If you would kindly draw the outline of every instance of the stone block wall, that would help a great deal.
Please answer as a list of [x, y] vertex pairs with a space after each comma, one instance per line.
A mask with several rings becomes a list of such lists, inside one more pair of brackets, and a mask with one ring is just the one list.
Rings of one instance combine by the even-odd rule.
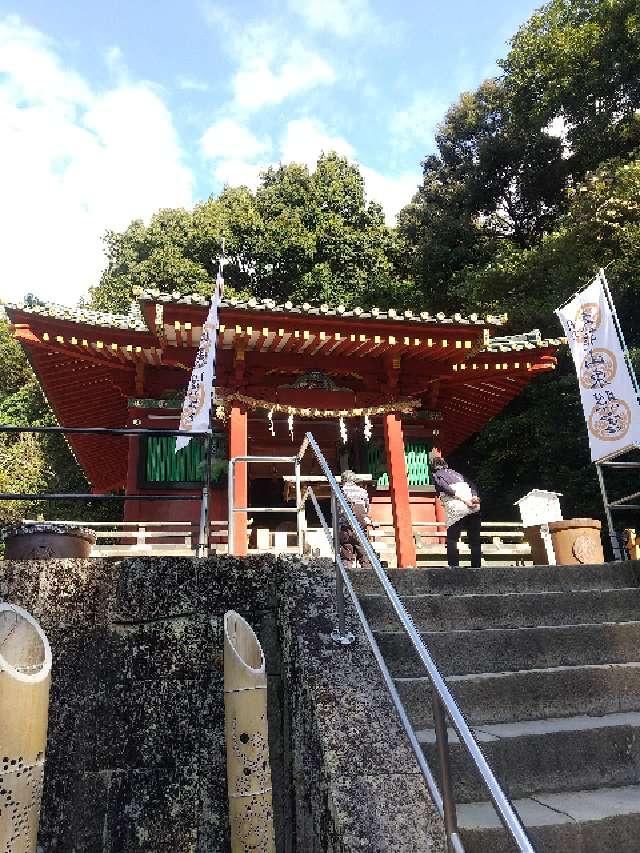
[[294, 559], [217, 557], [209, 559], [161, 558], [0, 562], [0, 596], [29, 610], [40, 622], [51, 642], [54, 660], [39, 853], [220, 853], [229, 850], [222, 678], [222, 619], [227, 609], [237, 610], [253, 625], [265, 649], [269, 679], [270, 740], [278, 853], [443, 851], [442, 828], [363, 634], [348, 611], [357, 642], [347, 649], [332, 644], [334, 577], [330, 562], [302, 562]]

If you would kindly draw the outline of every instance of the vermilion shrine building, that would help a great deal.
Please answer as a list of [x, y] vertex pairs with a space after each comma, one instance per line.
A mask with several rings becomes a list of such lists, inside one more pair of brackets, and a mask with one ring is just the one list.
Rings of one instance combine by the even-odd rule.
[[[515, 336], [497, 336], [505, 318], [353, 309], [228, 299], [221, 306], [217, 350], [218, 459], [240, 455], [293, 455], [307, 430], [313, 433], [334, 472], [350, 468], [371, 476], [372, 518], [394, 524], [398, 566], [416, 564], [412, 522], [441, 520], [441, 508], [430, 485], [427, 452], [434, 443], [449, 453], [496, 415], [539, 372], [554, 369], [557, 340], [542, 340], [537, 331]], [[177, 429], [184, 395], [208, 307], [206, 297], [153, 292], [142, 292], [128, 316], [52, 306], [6, 307], [15, 336], [24, 348], [60, 425]], [[130, 495], [180, 493], [200, 495], [204, 473], [201, 442], [195, 441], [175, 455], [173, 437], [97, 437], [71, 434], [68, 440], [95, 493], [123, 490]], [[285, 466], [239, 466], [235, 486], [238, 505], [286, 506]], [[154, 502], [126, 500], [125, 521], [198, 520], [198, 501]], [[227, 519], [226, 477], [219, 466], [219, 485], [211, 491], [210, 518], [221, 522]], [[236, 552], [245, 554], [250, 542], [245, 518], [238, 513], [234, 522]], [[303, 475], [319, 474], [309, 453], [303, 462]]]

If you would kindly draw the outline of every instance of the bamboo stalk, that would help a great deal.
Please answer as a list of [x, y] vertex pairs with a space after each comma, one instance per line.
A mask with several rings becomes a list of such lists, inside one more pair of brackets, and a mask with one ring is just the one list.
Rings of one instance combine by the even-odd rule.
[[267, 682], [264, 656], [261, 645], [250, 625], [235, 611], [227, 611], [224, 621], [224, 675], [225, 731], [227, 751], [227, 773], [232, 853], [275, 853], [273, 818], [271, 773], [269, 759], [267, 706]]
[[35, 853], [40, 814], [47, 732], [51, 660], [50, 646], [41, 628], [28, 613], [18, 606], [0, 602], [0, 850], [9, 850], [13, 853]]

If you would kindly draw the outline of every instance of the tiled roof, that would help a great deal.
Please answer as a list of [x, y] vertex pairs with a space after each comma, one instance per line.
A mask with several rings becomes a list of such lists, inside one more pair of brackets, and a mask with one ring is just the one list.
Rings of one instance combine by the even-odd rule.
[[130, 311], [127, 315], [122, 315], [98, 311], [83, 307], [71, 307], [51, 304], [27, 306], [16, 304], [9, 304], [5, 306], [9, 311], [18, 310], [24, 313], [31, 314], [42, 317], [49, 317], [53, 319], [78, 323], [84, 323], [94, 326], [104, 328], [140, 331], [149, 331], [137, 303], [132, 303]]
[[[391, 321], [398, 321], [436, 324], [500, 325], [506, 321], [506, 315], [481, 317], [474, 313], [466, 317], [456, 313], [451, 318], [442, 313], [431, 315], [428, 311], [415, 314], [410, 311], [380, 310], [374, 308], [366, 311], [360, 308], [347, 309], [343, 306], [332, 308], [326, 304], [316, 305], [308, 303], [299, 306], [289, 302], [281, 304], [269, 299], [260, 300], [253, 298], [248, 300], [230, 299], [223, 301], [222, 306], [242, 310], [272, 312], [293, 315], [304, 315]], [[101, 328], [129, 330], [144, 332], [148, 330], [138, 302], [132, 302], [129, 313], [124, 315], [98, 311], [83, 307], [71, 307], [52, 304], [25, 306], [17, 304], [6, 304], [5, 309], [61, 320], [87, 324]], [[495, 352], [514, 352], [556, 346], [566, 343], [566, 339], [561, 337], [543, 339], [539, 330], [535, 329], [527, 333], [491, 337], [484, 351]], [[209, 302], [208, 298], [199, 294], [183, 295], [176, 292], [169, 294], [146, 290], [138, 293], [139, 302], [158, 302], [164, 304], [196, 305], [207, 306]]]
[[[306, 303], [295, 305], [289, 301], [280, 304], [274, 300], [251, 298], [247, 300], [230, 298], [223, 301], [220, 308], [232, 308], [240, 310], [269, 312], [293, 315], [303, 315], [323, 317], [355, 318], [359, 320], [376, 320], [434, 324], [496, 326], [502, 325], [506, 320], [506, 315], [498, 316], [480, 316], [474, 313], [467, 316], [457, 313], [449, 317], [441, 312], [433, 314], [426, 311], [415, 313], [409, 310], [391, 309], [384, 310], [376, 308], [366, 309], [357, 307], [348, 309], [344, 306], [331, 307], [325, 303]], [[163, 293], [157, 290], [138, 290], [135, 295], [142, 302], [182, 305], [197, 305], [208, 306], [209, 298], [200, 294]]]
[[543, 348], [562, 345], [566, 343], [566, 338], [559, 337], [542, 339], [540, 329], [535, 329], [526, 333], [503, 336], [495, 336], [490, 339], [485, 351], [494, 352], [510, 352]]

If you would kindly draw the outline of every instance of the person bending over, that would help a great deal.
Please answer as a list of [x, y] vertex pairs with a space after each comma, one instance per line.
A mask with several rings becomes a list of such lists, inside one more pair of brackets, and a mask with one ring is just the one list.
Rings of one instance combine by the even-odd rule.
[[444, 506], [447, 531], [446, 540], [447, 560], [450, 567], [459, 567], [458, 541], [463, 530], [467, 531], [471, 554], [471, 566], [477, 568], [481, 567], [481, 524], [480, 501], [476, 487], [459, 473], [448, 466], [439, 449], [434, 448], [429, 455], [433, 481], [438, 496]]
[[[362, 568], [371, 568], [371, 564], [362, 544], [340, 507], [338, 507], [339, 525], [339, 535], [340, 555], [346, 568], [354, 568], [356, 556]], [[368, 515], [370, 502], [367, 491], [356, 483], [354, 472], [347, 470], [341, 474], [342, 488], [345, 499], [368, 538], [369, 528], [372, 523]]]

